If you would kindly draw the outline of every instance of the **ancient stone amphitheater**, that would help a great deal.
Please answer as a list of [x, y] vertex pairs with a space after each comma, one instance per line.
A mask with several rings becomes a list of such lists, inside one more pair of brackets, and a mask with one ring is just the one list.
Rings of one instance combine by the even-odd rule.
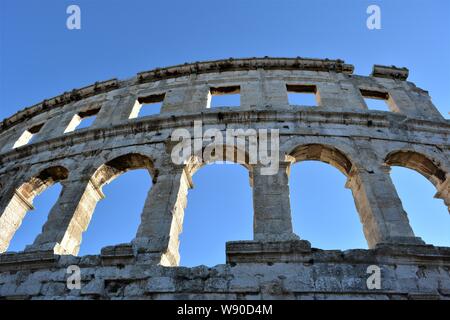
[[[9, 299], [341, 299], [450, 299], [450, 248], [434, 246], [415, 236], [389, 174], [391, 165], [408, 167], [424, 175], [436, 187], [436, 198], [442, 199], [442, 205], [450, 206], [450, 123], [434, 107], [427, 92], [407, 81], [408, 69], [375, 65], [370, 76], [353, 75], [353, 66], [340, 60], [267, 57], [200, 62], [142, 72], [127, 80], [112, 79], [68, 92], [23, 110], [0, 123], [0, 297]], [[186, 158], [183, 164], [174, 164], [171, 157], [173, 131], [178, 128], [192, 129], [194, 120], [201, 120], [204, 128], [279, 129], [280, 170], [274, 175], [261, 174], [262, 165], [239, 161], [248, 171], [253, 193], [254, 241], [230, 241], [226, 246], [227, 263], [210, 268], [203, 266], [193, 268], [179, 267], [179, 238], [192, 177], [208, 160], [200, 163], [193, 157]], [[344, 251], [316, 249], [292, 231], [289, 191], [289, 168], [293, 163], [306, 160], [323, 161], [339, 169], [347, 178], [346, 187], [351, 190], [369, 248]], [[101, 188], [127, 170], [147, 168], [153, 180], [135, 238], [131, 242], [103, 248], [99, 255], [77, 257], [81, 241], [98, 201], [104, 198]], [[9, 243], [24, 217], [33, 207], [33, 198], [58, 181], [63, 189], [39, 235], [23, 252], [7, 252]], [[211, 96], [239, 92], [240, 107], [209, 108]], [[316, 94], [317, 107], [288, 105], [288, 92]], [[67, 284], [69, 266], [78, 266], [81, 271], [81, 289], [70, 289]], [[391, 112], [369, 111], [364, 98], [385, 99]], [[381, 269], [381, 288], [368, 287], [368, 267], [374, 265]], [[162, 102], [160, 114], [144, 117], [137, 117], [142, 104]], [[96, 120], [89, 128], [74, 130], [84, 118], [94, 116]]]

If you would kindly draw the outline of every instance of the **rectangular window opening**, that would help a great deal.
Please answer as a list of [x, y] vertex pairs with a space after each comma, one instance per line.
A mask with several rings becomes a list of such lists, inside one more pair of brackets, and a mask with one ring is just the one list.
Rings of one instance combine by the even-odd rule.
[[33, 143], [36, 138], [36, 136], [40, 131], [43, 126], [43, 124], [39, 124], [39, 125], [34, 126], [24, 131], [20, 137], [16, 142], [13, 147], [13, 149], [26, 145]]
[[238, 107], [241, 105], [240, 96], [240, 86], [229, 86], [225, 87], [210, 87], [210, 94], [208, 108], [225, 107]]
[[87, 128], [92, 126], [93, 125], [100, 110], [100, 108], [95, 108], [97, 109], [91, 109], [86, 111], [80, 112], [75, 115], [74, 116], [66, 129], [64, 133], [72, 132], [76, 130], [79, 130]]
[[89, 116], [82, 118], [80, 123], [76, 128], [75, 130], [78, 130], [87, 128], [92, 126], [96, 119], [96, 115], [92, 115], [94, 116]]
[[388, 104], [389, 94], [385, 92], [360, 89], [360, 91], [369, 110], [386, 111], [391, 111]]
[[136, 101], [135, 105], [129, 118], [131, 119], [134, 118], [150, 116], [160, 114], [162, 106], [165, 96], [164, 92], [163, 94], [157, 94], [144, 97], [139, 97]]
[[290, 105], [307, 106], [317, 106], [317, 102], [316, 97], [317, 89], [315, 85], [285, 85], [288, 93], [288, 100]]

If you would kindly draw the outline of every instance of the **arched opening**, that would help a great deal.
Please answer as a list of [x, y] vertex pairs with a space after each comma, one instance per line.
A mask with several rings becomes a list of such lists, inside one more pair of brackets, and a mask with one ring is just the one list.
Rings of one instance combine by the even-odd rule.
[[408, 215], [409, 222], [416, 235], [420, 237], [427, 243], [440, 246], [450, 246], [450, 237], [448, 236], [450, 228], [450, 217], [448, 213], [448, 209], [442, 200], [447, 203], [448, 201], [444, 189], [449, 187], [446, 183], [446, 175], [436, 162], [424, 155], [413, 151], [397, 151], [389, 154], [386, 158], [386, 164], [391, 165], [391, 176], [403, 206]]
[[235, 240], [249, 240], [253, 238], [252, 192], [249, 182], [249, 174], [246, 168], [233, 162], [209, 164], [201, 168], [193, 177], [194, 188], [189, 190], [188, 201], [183, 226], [183, 231], [180, 236], [180, 265], [189, 267], [201, 265], [212, 266], [225, 263], [225, 242]]
[[152, 185], [151, 178], [145, 169], [138, 169], [122, 174], [103, 187], [104, 199], [98, 203], [87, 230], [83, 235], [83, 241], [80, 247], [79, 255], [98, 254], [102, 248], [109, 245], [113, 245], [130, 242], [134, 237], [140, 223], [141, 215], [148, 192]]
[[60, 183], [56, 183], [35, 197], [33, 201], [33, 210], [25, 215], [19, 227], [15, 233], [11, 241], [7, 251], [10, 252], [19, 252], [25, 250], [26, 246], [32, 244], [41, 231], [43, 226], [47, 220], [51, 209], [58, 199], [61, 193], [62, 187]]
[[416, 171], [422, 175], [429, 180], [435, 187], [446, 180], [446, 174], [435, 162], [431, 160], [426, 156], [422, 154], [416, 152], [410, 151], [395, 151], [388, 154], [385, 161], [387, 165], [394, 166], [399, 166], [411, 169]]
[[249, 181], [249, 175], [252, 168], [248, 165], [249, 156], [243, 149], [235, 146], [223, 144], [213, 144], [202, 150], [186, 161], [186, 170], [192, 178], [194, 187], [188, 194], [188, 198], [183, 225], [183, 231], [180, 235], [180, 266], [193, 266], [204, 265], [211, 266], [225, 263], [225, 245], [226, 241], [252, 239], [253, 235], [253, 224], [252, 191]]
[[[11, 251], [22, 251], [26, 245], [31, 245], [35, 237], [39, 234], [44, 223], [53, 204], [57, 201], [62, 189], [60, 185], [54, 185], [68, 178], [68, 170], [63, 167], [57, 166], [43, 170], [37, 175], [21, 185], [14, 192], [11, 199], [0, 216], [0, 252]], [[17, 232], [25, 217], [27, 217], [20, 233]], [[31, 215], [27, 215], [28, 211], [36, 209], [38, 209]]]
[[149, 191], [152, 185], [152, 178], [156, 176], [152, 161], [146, 156], [139, 154], [127, 154], [116, 158], [101, 166], [93, 175], [92, 180], [101, 190], [105, 196], [103, 200], [98, 203], [88, 220], [89, 225], [83, 235], [83, 241], [81, 242], [79, 255], [94, 254], [98, 254], [103, 247], [110, 245], [115, 245], [129, 242], [134, 238], [141, 219], [141, 214]]
[[367, 248], [367, 243], [351, 191], [345, 187], [347, 176], [352, 168], [352, 163], [343, 153], [333, 147], [316, 144], [297, 146], [290, 155], [296, 160], [290, 171], [290, 185], [291, 207], [294, 232], [302, 238], [311, 242], [312, 246], [324, 249], [342, 249]]

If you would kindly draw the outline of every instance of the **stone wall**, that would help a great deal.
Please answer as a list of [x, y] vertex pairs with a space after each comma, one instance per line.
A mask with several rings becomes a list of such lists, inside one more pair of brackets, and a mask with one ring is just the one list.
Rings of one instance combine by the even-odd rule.
[[[241, 299], [392, 299], [398, 300], [417, 299], [450, 299], [450, 249], [430, 246], [385, 246], [370, 250], [326, 251], [308, 248], [304, 241], [272, 242], [233, 242], [227, 244], [227, 263], [213, 267], [200, 266], [192, 268], [180, 267], [165, 267], [140, 260], [127, 245], [103, 248], [101, 255], [80, 257], [55, 255], [51, 252], [8, 254], [0, 255], [0, 297], [8, 299]], [[80, 267], [81, 289], [68, 289], [67, 282], [72, 273], [67, 270], [72, 264]], [[369, 268], [373, 264], [381, 269], [380, 289], [368, 289], [367, 282], [370, 275]]]
[[[0, 252], [6, 252], [10, 241], [25, 215], [32, 209], [34, 197], [53, 184], [61, 182], [63, 190], [40, 234], [22, 253], [0, 253], [0, 296], [10, 298], [336, 298], [447, 298], [450, 289], [448, 248], [435, 248], [415, 236], [389, 174], [391, 165], [405, 166], [422, 174], [435, 186], [437, 198], [450, 208], [449, 121], [443, 118], [431, 102], [428, 93], [407, 81], [408, 69], [375, 65], [372, 76], [353, 76], [353, 66], [338, 60], [271, 58], [253, 58], [204, 62], [142, 72], [130, 79], [105, 81], [58, 96], [21, 111], [0, 123]], [[189, 189], [193, 187], [192, 175], [212, 158], [199, 165], [194, 158], [186, 158], [183, 164], [174, 164], [171, 155], [174, 143], [170, 140], [175, 129], [184, 128], [193, 133], [193, 123], [202, 120], [203, 129], [279, 129], [279, 171], [273, 175], [265, 175], [260, 165], [251, 164], [246, 157], [240, 163], [248, 169], [254, 204], [254, 241], [227, 244], [227, 264], [212, 268], [200, 267], [191, 269], [179, 267], [178, 246]], [[292, 232], [289, 192], [289, 168], [293, 163], [305, 160], [323, 161], [339, 169], [347, 178], [346, 188], [351, 189], [370, 250], [330, 251], [311, 249], [308, 242]], [[78, 250], [97, 203], [103, 199], [102, 187], [125, 171], [146, 168], [154, 181], [142, 213], [141, 223], [131, 243], [105, 248], [99, 256], [76, 257]], [[210, 108], [211, 95], [240, 92], [240, 107]], [[383, 287], [377, 291], [369, 290], [365, 284], [367, 266], [375, 264], [382, 268]], [[68, 265], [79, 265], [82, 270], [83, 285], [81, 290], [69, 291], [65, 286]], [[288, 92], [316, 94], [317, 107], [289, 105]], [[162, 102], [160, 114], [138, 118], [142, 103]], [[390, 112], [368, 110], [363, 97], [385, 100]], [[81, 120], [96, 115], [95, 122], [88, 129], [75, 130]], [[224, 150], [237, 147], [224, 144]]]

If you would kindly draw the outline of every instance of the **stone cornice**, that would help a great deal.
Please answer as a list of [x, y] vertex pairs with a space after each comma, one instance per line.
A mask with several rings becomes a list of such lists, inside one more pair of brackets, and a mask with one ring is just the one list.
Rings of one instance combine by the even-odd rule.
[[251, 70], [263, 69], [268, 70], [301, 70], [312, 71], [333, 72], [349, 74], [353, 74], [354, 66], [349, 64], [345, 64], [342, 60], [317, 59], [297, 58], [272, 58], [266, 57], [260, 58], [228, 59], [191, 63], [164, 68], [141, 72], [137, 74], [137, 80], [140, 83], [195, 74], [232, 71]]
[[70, 92], [66, 92], [53, 98], [47, 99], [37, 104], [22, 110], [10, 117], [3, 120], [0, 124], [0, 132], [9, 128], [20, 122], [33, 117], [52, 108], [64, 105], [71, 102], [77, 101], [118, 88], [119, 84], [117, 78], [95, 83], [91, 85], [78, 89], [74, 89]]
[[[396, 131], [427, 132], [437, 135], [448, 136], [450, 125], [446, 122], [436, 122], [410, 118], [385, 112], [337, 112], [329, 111], [276, 109], [235, 110], [228, 108], [218, 108], [204, 112], [174, 115], [161, 115], [154, 117], [148, 117], [137, 120], [123, 122], [115, 126], [81, 130], [54, 138], [11, 150], [0, 155], [0, 164], [3, 166], [11, 161], [17, 161], [33, 154], [79, 144], [87, 141], [143, 132], [159, 132], [163, 130], [180, 128], [181, 127], [190, 128], [195, 120], [202, 120], [204, 125], [234, 123], [243, 123], [247, 124], [265, 122], [295, 122], [318, 123], [329, 125], [361, 126], [368, 130], [368, 135], [351, 135], [355, 138], [359, 137], [382, 140], [403, 141], [381, 134], [377, 136], [375, 129], [396, 127]], [[317, 135], [317, 133], [298, 132], [286, 131], [281, 130], [280, 135]], [[427, 146], [428, 142], [408, 140], [403, 142], [423, 144]], [[160, 140], [152, 140], [151, 143], [166, 142], [166, 137], [162, 136]], [[339, 134], [327, 134], [327, 136], [339, 137]], [[449, 149], [450, 145], [444, 144], [440, 146]], [[349, 137], [343, 133], [342, 137]]]
[[[152, 70], [137, 73], [131, 84], [136, 84], [184, 76], [191, 74], [246, 70], [266, 69], [267, 70], [300, 70], [330, 72], [352, 74], [354, 69], [354, 65], [345, 64], [343, 60], [316, 59], [302, 58], [273, 58], [265, 57], [261, 58], [226, 59], [182, 64], [174, 66], [162, 68], [156, 68]], [[121, 86], [121, 82], [115, 78], [108, 80], [94, 83], [94, 84], [70, 91], [46, 100], [22, 110], [0, 122], [0, 132], [9, 128], [20, 122], [33, 117], [52, 108], [59, 107], [71, 102], [80, 100], [116, 89]]]

